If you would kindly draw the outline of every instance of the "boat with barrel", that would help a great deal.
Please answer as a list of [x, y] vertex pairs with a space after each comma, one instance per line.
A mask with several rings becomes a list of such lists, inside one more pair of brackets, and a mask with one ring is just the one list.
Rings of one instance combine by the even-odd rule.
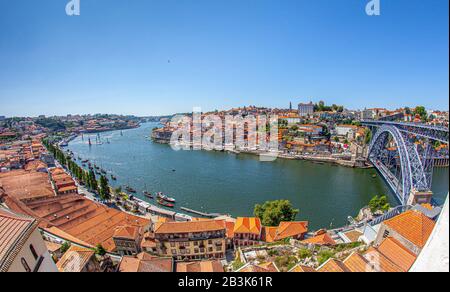
[[174, 204], [167, 202], [164, 200], [159, 198], [157, 201], [158, 204], [166, 207], [173, 208], [174, 208]]

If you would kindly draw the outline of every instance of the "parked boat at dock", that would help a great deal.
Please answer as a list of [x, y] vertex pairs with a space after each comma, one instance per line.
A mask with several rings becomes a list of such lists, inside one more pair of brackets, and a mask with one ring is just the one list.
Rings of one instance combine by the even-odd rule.
[[161, 193], [158, 193], [157, 197], [160, 199], [161, 199], [167, 202], [174, 203], [177, 201], [173, 198], [167, 196]]
[[158, 203], [159, 204], [166, 207], [173, 208], [174, 208], [174, 204], [169, 203], [162, 199], [158, 199], [157, 201]]

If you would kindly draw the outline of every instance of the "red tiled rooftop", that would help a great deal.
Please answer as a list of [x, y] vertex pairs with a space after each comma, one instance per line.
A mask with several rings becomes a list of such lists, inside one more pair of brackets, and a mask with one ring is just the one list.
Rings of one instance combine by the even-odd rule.
[[177, 272], [198, 273], [213, 273], [224, 272], [224, 269], [220, 261], [214, 260], [216, 261], [203, 260], [205, 261], [189, 262], [183, 262], [177, 263]]
[[246, 233], [251, 234], [260, 235], [262, 230], [262, 226], [261, 222], [259, 218], [255, 218], [239, 217], [236, 221], [234, 231], [234, 233]]
[[155, 234], [161, 234], [182, 233], [210, 232], [217, 231], [226, 230], [225, 221], [221, 220], [209, 220], [205, 221], [180, 222], [157, 223], [155, 229]]
[[409, 271], [412, 266], [416, 260], [416, 255], [411, 252], [398, 241], [396, 239], [389, 237], [384, 240], [378, 248], [378, 251], [385, 256], [396, 265], [405, 271]]
[[34, 172], [30, 172], [23, 170], [16, 170], [5, 173], [0, 173], [0, 184], [2, 184], [6, 194], [14, 197], [20, 200], [34, 199], [38, 198], [49, 197], [55, 196], [47, 175], [46, 173]]
[[36, 221], [35, 219], [20, 215], [14, 213], [1, 207], [0, 208], [0, 272], [14, 257], [14, 251], [20, 249], [20, 245], [24, 243], [28, 238], [28, 237], [35, 228], [36, 226]]
[[393, 229], [407, 240], [421, 248], [424, 247], [435, 226], [435, 222], [426, 216], [422, 213], [418, 211], [411, 210], [404, 213], [384, 222], [385, 225]]

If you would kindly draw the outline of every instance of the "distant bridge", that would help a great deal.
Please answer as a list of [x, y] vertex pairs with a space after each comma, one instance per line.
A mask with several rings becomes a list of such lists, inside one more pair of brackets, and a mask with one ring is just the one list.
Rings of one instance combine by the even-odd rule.
[[[439, 127], [421, 124], [374, 120], [363, 120], [362, 124], [372, 129], [373, 135], [369, 150], [368, 158], [383, 177], [391, 188], [402, 205], [406, 205], [410, 204], [410, 195], [419, 193], [426, 194], [431, 193], [432, 178], [433, 170], [433, 152], [432, 141], [437, 141], [448, 144], [449, 138], [449, 129], [444, 127]], [[423, 143], [414, 143], [419, 140]]]

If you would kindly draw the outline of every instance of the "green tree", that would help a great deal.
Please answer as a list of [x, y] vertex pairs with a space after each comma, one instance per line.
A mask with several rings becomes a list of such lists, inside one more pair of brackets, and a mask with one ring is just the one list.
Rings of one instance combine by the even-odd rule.
[[111, 194], [108, 179], [107, 180], [106, 176], [102, 175], [100, 178], [100, 196], [102, 200], [109, 201], [111, 200]]
[[255, 206], [254, 213], [255, 217], [261, 219], [263, 225], [268, 226], [278, 226], [281, 222], [285, 222], [294, 221], [296, 217], [299, 212], [299, 210], [293, 208], [292, 204], [287, 200], [278, 200], [274, 201], [268, 201], [262, 205], [258, 204]]
[[318, 254], [317, 258], [319, 265], [321, 265], [325, 263], [326, 261], [334, 256], [334, 252], [330, 250], [323, 250]]
[[424, 106], [417, 106], [414, 111], [415, 116], [416, 115], [419, 115], [422, 121], [425, 122], [427, 121], [428, 115]]
[[298, 257], [303, 260], [303, 259], [310, 258], [313, 256], [313, 252], [310, 250], [306, 248], [301, 248], [303, 249], [300, 249], [298, 253]]
[[66, 253], [67, 251], [71, 246], [72, 245], [68, 242], [64, 242], [61, 246], [60, 250], [62, 254]]
[[104, 256], [107, 253], [104, 247], [100, 244], [98, 244], [95, 248], [94, 250], [96, 255], [100, 256]]
[[90, 170], [88, 174], [88, 186], [91, 190], [98, 191], [98, 185], [95, 174], [93, 170]]
[[373, 213], [380, 211], [386, 212], [390, 209], [390, 205], [388, 200], [386, 196], [385, 195], [379, 196], [377, 195], [371, 199], [369, 203], [369, 207]]

